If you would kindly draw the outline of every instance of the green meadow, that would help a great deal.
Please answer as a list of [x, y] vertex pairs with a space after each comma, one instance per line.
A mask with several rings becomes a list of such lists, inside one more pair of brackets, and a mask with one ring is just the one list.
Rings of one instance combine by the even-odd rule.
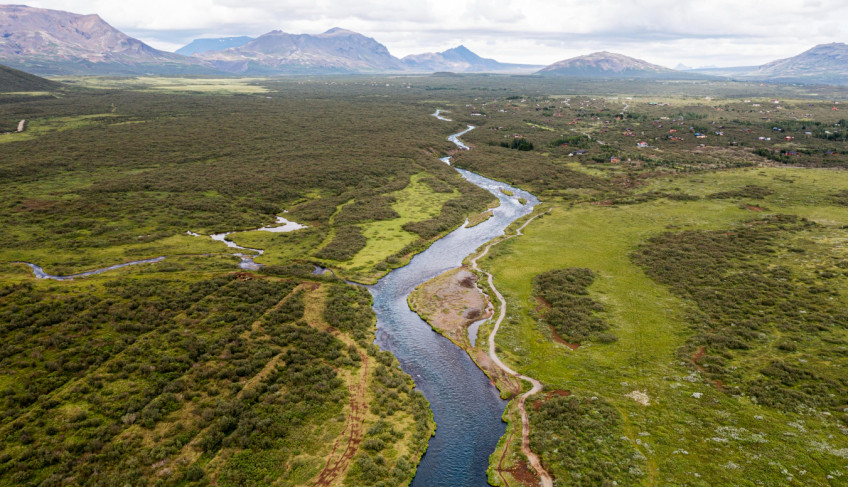
[[[769, 214], [794, 214], [822, 224], [811, 234], [801, 236], [811, 248], [805, 255], [792, 252], [767, 265], [781, 264], [804, 274], [811, 259], [829, 255], [844, 260], [844, 225], [848, 224], [848, 208], [831, 203], [832, 194], [848, 185], [848, 175], [844, 171], [770, 168], [759, 168], [656, 180], [639, 191], [672, 190], [700, 196], [754, 184], [773, 189], [772, 195], [759, 199], [676, 201], [661, 199], [639, 204], [615, 206], [553, 204], [551, 211], [524, 229], [525, 236], [499, 244], [482, 264], [496, 276], [495, 283], [511, 305], [506, 326], [498, 337], [498, 348], [521, 372], [541, 380], [549, 390], [569, 390], [573, 397], [602, 401], [618, 412], [611, 448], [624, 450], [640, 473], [629, 480], [650, 485], [831, 485], [834, 472], [844, 471], [844, 427], [837, 418], [843, 412], [805, 408], [793, 412], [756, 404], [749, 396], [724, 393], [698, 371], [690, 358], [678, 354], [694, 333], [687, 318], [694, 304], [651, 279], [633, 260], [632, 254], [651, 237], [671, 231], [733, 229]], [[540, 303], [532, 294], [531, 277], [552, 269], [587, 267], [597, 274], [589, 295], [604, 305], [602, 316], [617, 339], [614, 343], [584, 343], [574, 351], [553, 339], [551, 329], [540, 320]], [[585, 479], [592, 470], [592, 461], [564, 460], [555, 453], [543, 450], [540, 454], [558, 478]], [[749, 358], [746, 366], [750, 372], [773, 357], [769, 354]], [[844, 327], [828, 338], [844, 350], [848, 334]], [[634, 391], [644, 392], [648, 406], [631, 397]], [[834, 285], [839, 291], [846, 291], [844, 274]], [[794, 362], [814, 362], [800, 353], [790, 359]], [[534, 440], [542, 444], [552, 432], [540, 432]], [[805, 352], [813, 355], [822, 344], [813, 342]], [[756, 213], [744, 206], [757, 205], [768, 210]], [[847, 304], [840, 294], [840, 306]]]

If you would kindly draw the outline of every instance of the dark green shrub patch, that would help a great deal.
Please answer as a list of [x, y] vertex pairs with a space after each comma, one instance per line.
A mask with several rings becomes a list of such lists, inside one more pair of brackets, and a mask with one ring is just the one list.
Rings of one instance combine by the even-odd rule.
[[335, 227], [335, 234], [331, 242], [317, 252], [315, 256], [319, 258], [338, 261], [345, 261], [352, 258], [367, 245], [367, 239], [362, 233], [360, 228], [355, 225]]
[[531, 449], [539, 453], [545, 466], [563, 475], [557, 479], [570, 485], [588, 487], [622, 485], [638, 485], [644, 474], [644, 460], [631, 445], [621, 429], [619, 414], [612, 406], [599, 399], [588, 400], [556, 395], [546, 400], [539, 399], [528, 408], [532, 425], [530, 437]]
[[632, 257], [653, 279], [670, 286], [671, 290], [695, 304], [689, 318], [696, 333], [680, 354], [688, 359], [696, 348], [702, 347], [705, 352], [698, 365], [705, 375], [729, 393], [746, 393], [762, 404], [786, 410], [794, 410], [809, 407], [838, 410], [846, 406], [848, 380], [841, 371], [845, 360], [833, 361], [827, 358], [836, 348], [825, 342], [815, 355], [806, 353], [808, 344], [818, 336], [827, 337], [836, 330], [848, 328], [848, 317], [835, 297], [839, 295], [837, 290], [785, 266], [764, 263], [764, 258], [771, 262], [781, 254], [798, 250], [786, 239], [801, 232], [815, 230], [816, 224], [794, 216], [776, 215], [722, 231], [688, 231], [664, 234], [650, 239]]
[[601, 304], [588, 296], [588, 288], [596, 277], [590, 269], [582, 268], [566, 268], [543, 273], [533, 277], [533, 291], [540, 303], [541, 309], [540, 314], [543, 321], [554, 329], [559, 336], [570, 343], [580, 343], [586, 340], [603, 338], [604, 342], [608, 343], [616, 340], [607, 332], [609, 325], [596, 314], [605, 310]]

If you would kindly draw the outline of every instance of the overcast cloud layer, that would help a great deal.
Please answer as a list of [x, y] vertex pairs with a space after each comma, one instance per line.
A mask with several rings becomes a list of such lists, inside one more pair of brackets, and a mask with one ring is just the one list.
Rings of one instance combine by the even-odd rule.
[[386, 45], [395, 56], [444, 50], [462, 44], [480, 55], [504, 62], [547, 64], [578, 55], [601, 50], [617, 52], [673, 68], [680, 63], [695, 67], [756, 65], [797, 54], [819, 43], [848, 42], [848, 3], [844, 0], [637, 0], [629, 1], [593, 0], [221, 0], [32, 0], [27, 5], [86, 14], [96, 13], [113, 26], [160, 49], [172, 51], [196, 38], [242, 35], [258, 36], [276, 28], [290, 33], [319, 33], [340, 26], [367, 35]]

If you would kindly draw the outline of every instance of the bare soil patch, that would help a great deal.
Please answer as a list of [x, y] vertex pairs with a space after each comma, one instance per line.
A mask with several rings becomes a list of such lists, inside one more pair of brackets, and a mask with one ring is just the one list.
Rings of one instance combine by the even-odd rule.
[[566, 346], [572, 350], [576, 350], [582, 346], [578, 343], [572, 343], [568, 342], [558, 335], [552, 326], [550, 328], [552, 335], [553, 340], [557, 343], [559, 343]]
[[412, 292], [409, 298], [410, 307], [434, 327], [454, 341], [463, 344], [467, 341], [467, 327], [476, 321], [492, 317], [492, 311], [487, 299], [477, 288], [477, 276], [464, 266], [447, 272], [421, 285]]

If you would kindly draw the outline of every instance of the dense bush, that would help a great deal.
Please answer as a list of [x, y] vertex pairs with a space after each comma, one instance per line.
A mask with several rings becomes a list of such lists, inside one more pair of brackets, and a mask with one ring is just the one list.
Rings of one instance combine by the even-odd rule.
[[[762, 404], [786, 410], [812, 407], [837, 410], [845, 406], [848, 383], [838, 363], [826, 358], [833, 346], [823, 342], [817, 352], [818, 358], [808, 355], [796, 365], [789, 365], [779, 355], [798, 352], [799, 344], [834, 327], [848, 328], [848, 316], [833, 297], [837, 292], [800, 275], [786, 266], [766, 264], [762, 259], [766, 257], [773, 263], [776, 254], [796, 250], [782, 241], [789, 235], [815, 229], [815, 224], [794, 216], [776, 215], [722, 231], [688, 231], [665, 234], [652, 238], [638, 249], [632, 258], [656, 281], [669, 285], [672, 291], [694, 303], [696, 307], [688, 318], [697, 332], [680, 354], [688, 358], [698, 346], [705, 351], [697, 366], [723, 389], [733, 393], [745, 393]], [[776, 352], [779, 356], [764, 363]]]
[[335, 227], [335, 234], [331, 242], [314, 254], [317, 258], [339, 261], [346, 261], [352, 258], [367, 245], [367, 240], [358, 226], [354, 225]]
[[571, 343], [580, 343], [588, 339], [597, 339], [603, 333], [605, 342], [615, 341], [607, 331], [610, 326], [596, 314], [604, 310], [602, 305], [588, 296], [588, 288], [594, 280], [594, 273], [588, 268], [567, 268], [540, 273], [533, 278], [533, 292], [541, 304], [541, 319], [548, 325], [562, 338]]
[[545, 466], [553, 472], [557, 479], [569, 485], [586, 487], [624, 485], [638, 485], [643, 476], [644, 460], [633, 448], [621, 429], [619, 414], [612, 406], [599, 399], [585, 400], [570, 397], [555, 396], [545, 400], [537, 400], [534, 407], [529, 408], [531, 421], [530, 446], [534, 452], [539, 452]]
[[746, 198], [749, 199], [761, 199], [774, 193], [771, 189], [755, 185], [747, 185], [739, 189], [714, 193], [707, 196], [707, 198], [716, 199]]

